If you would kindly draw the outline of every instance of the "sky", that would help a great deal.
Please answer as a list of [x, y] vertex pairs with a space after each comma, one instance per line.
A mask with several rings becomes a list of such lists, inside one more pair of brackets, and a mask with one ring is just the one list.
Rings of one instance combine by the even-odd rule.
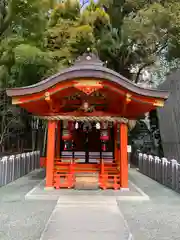
[[[89, 2], [91, 0], [80, 0], [81, 5], [83, 2], [84, 1]], [[97, 0], [94, 0], [94, 2], [97, 2]]]

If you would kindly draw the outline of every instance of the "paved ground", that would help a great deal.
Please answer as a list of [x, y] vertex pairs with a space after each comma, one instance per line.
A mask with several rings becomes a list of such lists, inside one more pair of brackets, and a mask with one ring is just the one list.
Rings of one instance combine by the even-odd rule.
[[124, 216], [128, 223], [130, 229], [133, 234], [135, 240], [180, 240], [180, 195], [176, 193], [145, 176], [139, 173], [133, 169], [130, 174], [130, 179], [147, 194], [149, 195], [151, 201], [141, 202], [129, 202], [127, 203], [123, 202], [119, 202], [119, 206]]
[[85, 240], [83, 239], [92, 240], [101, 240], [99, 239], [108, 240], [130, 240], [130, 235], [129, 230], [119, 209], [117, 205], [116, 199], [114, 197], [94, 196], [75, 196], [73, 197], [68, 196], [59, 199], [47, 226], [42, 236], [41, 240], [65, 240], [70, 239]]
[[[67, 194], [60, 198], [58, 202], [55, 200], [37, 200], [25, 200], [25, 195], [39, 183], [43, 176], [41, 172], [36, 172], [24, 177], [5, 187], [0, 188], [0, 240], [39, 240], [41, 236], [41, 240], [51, 240], [48, 235], [51, 231], [60, 230], [56, 235], [60, 236], [68, 239], [74, 238], [92, 240], [109, 238], [116, 239], [126, 239], [130, 232], [133, 234], [134, 240], [173, 240], [180, 239], [180, 195], [164, 187], [152, 180], [138, 173], [135, 169], [130, 169], [130, 180], [150, 196], [150, 201], [118, 201], [117, 196], [97, 196], [92, 194], [88, 195], [88, 200], [83, 196], [78, 195], [74, 196]], [[79, 232], [83, 227], [86, 231]], [[68, 231], [69, 236], [65, 235]]]
[[129, 191], [124, 191], [118, 190], [116, 191], [108, 189], [105, 191], [100, 189], [96, 190], [87, 190], [67, 189], [58, 189], [60, 190], [52, 189], [47, 191], [45, 188], [45, 179], [38, 184], [38, 185], [28, 192], [25, 196], [26, 200], [53, 200], [51, 199], [57, 200], [65, 196], [69, 196], [73, 197], [78, 196], [86, 196], [90, 197], [97, 196], [104, 196], [105, 200], [108, 196], [110, 197], [114, 197], [114, 199], [122, 201], [131, 200], [137, 200], [135, 201], [141, 200], [145, 200], [143, 201], [149, 200], [149, 197], [140, 190], [133, 182], [129, 181]]
[[56, 201], [25, 201], [24, 197], [27, 192], [39, 183], [39, 179], [43, 174], [35, 172], [35, 173], [31, 174], [16, 181], [4, 187], [0, 188], [0, 240], [39, 240], [42, 232], [48, 219], [56, 204]]

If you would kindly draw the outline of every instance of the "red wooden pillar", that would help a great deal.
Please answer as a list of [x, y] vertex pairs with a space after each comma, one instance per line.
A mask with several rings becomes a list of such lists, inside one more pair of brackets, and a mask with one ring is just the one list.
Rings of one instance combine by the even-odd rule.
[[61, 146], [60, 148], [61, 136], [61, 123], [59, 120], [57, 123], [57, 132], [56, 147], [56, 157], [59, 158], [60, 158], [60, 152]]
[[128, 132], [127, 125], [124, 123], [120, 123], [120, 181], [121, 189], [124, 190], [128, 190], [128, 157], [127, 149], [128, 139]]
[[47, 155], [46, 172], [46, 187], [53, 187], [53, 176], [54, 166], [55, 148], [55, 135], [56, 121], [48, 121], [48, 129], [47, 146]]
[[118, 153], [117, 140], [117, 123], [115, 123], [114, 126], [114, 155], [116, 163], [118, 162]]

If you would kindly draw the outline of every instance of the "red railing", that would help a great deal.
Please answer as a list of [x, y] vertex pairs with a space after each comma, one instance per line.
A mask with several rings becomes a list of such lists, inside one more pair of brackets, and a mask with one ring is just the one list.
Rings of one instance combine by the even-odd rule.
[[[99, 175], [99, 187], [105, 190], [106, 189], [114, 189], [116, 190], [120, 188], [120, 172], [116, 163], [105, 163], [105, 159], [98, 159], [100, 163], [89, 164], [91, 163], [85, 164], [87, 163], [78, 163], [78, 159], [66, 158], [55, 158], [54, 165], [54, 186], [56, 189], [63, 188], [73, 188], [75, 185], [75, 175], [78, 173], [98, 173]], [[41, 158], [40, 160], [41, 166], [46, 166], [46, 158]]]
[[120, 187], [120, 172], [119, 172], [117, 164], [114, 163], [110, 164], [106, 164], [104, 163], [104, 159], [101, 159], [100, 170], [99, 180], [99, 184], [100, 188], [104, 189], [113, 189], [118, 190]]
[[54, 164], [54, 186], [56, 189], [63, 188], [73, 188], [74, 186], [75, 181], [74, 170], [74, 161], [71, 159], [66, 159], [66, 160], [70, 162], [63, 162], [61, 161], [65, 159], [58, 158], [56, 158]]

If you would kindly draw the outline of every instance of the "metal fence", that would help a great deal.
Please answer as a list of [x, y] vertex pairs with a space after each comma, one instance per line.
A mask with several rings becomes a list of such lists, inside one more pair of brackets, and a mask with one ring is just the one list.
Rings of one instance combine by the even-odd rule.
[[32, 151], [34, 152], [29, 152], [15, 155], [7, 156], [0, 158], [0, 187], [5, 185], [23, 176], [36, 169], [40, 168], [40, 152], [38, 151]]
[[139, 168], [140, 172], [144, 174], [162, 184], [180, 193], [180, 165], [177, 161], [173, 159], [169, 161], [165, 158], [158, 158], [160, 157], [145, 154], [139, 153], [138, 158]]

